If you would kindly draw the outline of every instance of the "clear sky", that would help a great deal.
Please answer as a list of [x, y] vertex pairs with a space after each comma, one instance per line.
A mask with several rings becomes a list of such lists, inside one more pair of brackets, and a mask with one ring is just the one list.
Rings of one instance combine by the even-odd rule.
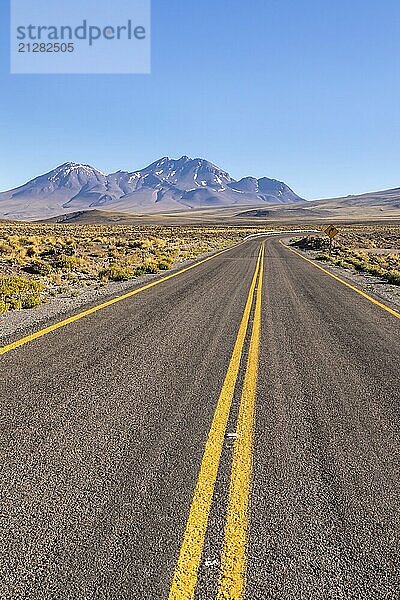
[[298, 194], [308, 199], [335, 196], [400, 186], [400, 4], [398, 0], [241, 0], [152, 0], [152, 75], [39, 75], [9, 75], [9, 0], [1, 0], [0, 73], [0, 190], [9, 189], [68, 160], [88, 163], [105, 172], [138, 169], [163, 156], [178, 157], [184, 154], [208, 159], [229, 171], [235, 179], [248, 175], [272, 177], [286, 181]]

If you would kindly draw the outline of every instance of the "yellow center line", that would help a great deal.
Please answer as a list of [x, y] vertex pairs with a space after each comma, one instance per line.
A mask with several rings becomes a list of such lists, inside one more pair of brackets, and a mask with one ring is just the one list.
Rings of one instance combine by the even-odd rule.
[[253, 325], [246, 369], [239, 411], [237, 429], [237, 437], [234, 448], [231, 477], [225, 526], [220, 577], [218, 591], [218, 600], [244, 600], [246, 581], [246, 570], [247, 562], [246, 558], [249, 521], [249, 512], [253, 461], [252, 457], [254, 429], [254, 419], [260, 345], [262, 294], [264, 258], [264, 246], [260, 266]]
[[281, 245], [287, 249], [307, 262], [311, 264], [327, 275], [339, 282], [368, 300], [380, 308], [384, 310], [392, 315], [400, 320], [400, 313], [375, 299], [366, 293], [337, 276], [335, 275], [312, 260], [304, 256], [300, 253], [292, 248], [291, 248], [285, 244], [280, 240]]
[[188, 519], [180, 552], [175, 569], [169, 596], [169, 600], [193, 600], [198, 576], [198, 571], [201, 559], [212, 501], [229, 416], [233, 398], [252, 307], [257, 278], [260, 266], [262, 250], [260, 250], [255, 271], [232, 354], [222, 389], [219, 397], [205, 448], [200, 470], [191, 505]]
[[34, 333], [13, 342], [0, 348], [0, 355], [4, 354], [28, 343], [56, 330], [81, 319], [105, 308], [113, 305], [119, 302], [132, 297], [140, 293], [197, 267], [219, 256], [232, 249], [232, 247], [215, 254], [180, 270], [143, 286], [88, 309], [63, 320], [52, 325], [39, 330]]

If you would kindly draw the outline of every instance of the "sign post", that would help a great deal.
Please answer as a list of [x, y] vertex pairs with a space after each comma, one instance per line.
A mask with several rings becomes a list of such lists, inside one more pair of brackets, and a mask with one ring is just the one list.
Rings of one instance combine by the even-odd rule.
[[333, 255], [332, 254], [332, 247], [333, 239], [339, 232], [339, 230], [333, 225], [329, 225], [324, 231], [326, 235], [330, 238], [329, 252], [329, 256]]

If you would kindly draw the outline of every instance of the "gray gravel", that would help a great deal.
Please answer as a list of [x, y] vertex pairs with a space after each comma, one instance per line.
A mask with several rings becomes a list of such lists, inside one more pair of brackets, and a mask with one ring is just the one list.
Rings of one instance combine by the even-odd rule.
[[157, 278], [163, 277], [169, 273], [180, 269], [214, 254], [208, 253], [198, 257], [194, 260], [183, 261], [174, 265], [171, 270], [156, 274], [145, 275], [128, 281], [118, 282], [109, 282], [103, 286], [95, 285], [83, 287], [75, 293], [64, 293], [50, 298], [39, 307], [29, 309], [9, 311], [0, 316], [0, 340], [7, 341], [15, 337], [21, 336], [29, 332], [34, 331], [51, 323], [83, 310], [87, 307], [104, 302], [109, 299], [123, 294]]

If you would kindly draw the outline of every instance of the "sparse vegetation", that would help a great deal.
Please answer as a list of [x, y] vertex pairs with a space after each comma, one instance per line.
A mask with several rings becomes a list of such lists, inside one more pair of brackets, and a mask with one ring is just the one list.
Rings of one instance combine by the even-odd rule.
[[392, 285], [400, 285], [400, 226], [380, 225], [382, 226], [349, 226], [341, 228], [341, 232], [335, 239], [331, 256], [329, 256], [329, 239], [325, 236], [309, 236], [292, 242], [293, 245], [305, 250], [313, 251], [317, 260], [328, 262], [346, 269], [352, 269], [356, 271], [370, 274], [380, 278]]
[[113, 225], [82, 225], [42, 224], [2, 222], [0, 226], [0, 311], [33, 307], [58, 294], [66, 294], [71, 297], [77, 296], [84, 287], [92, 286], [95, 290], [109, 282], [119, 282], [131, 280], [142, 275], [159, 273], [203, 254], [225, 248], [236, 243], [246, 235], [255, 232], [257, 228], [135, 226]]
[[[75, 297], [85, 288], [99, 289], [109, 282], [120, 282], [132, 280], [143, 275], [163, 272], [187, 260], [194, 259], [204, 254], [226, 248], [238, 242], [247, 235], [263, 231], [265, 226], [251, 227], [151, 226], [46, 224], [1, 222], [0, 227], [0, 314], [8, 310], [34, 307], [59, 294]], [[299, 247], [310, 250], [318, 260], [332, 262], [343, 267], [373, 274], [392, 284], [400, 285], [400, 226], [381, 225], [377, 226], [348, 226], [340, 228], [340, 235], [336, 238], [332, 258], [328, 254], [328, 239], [323, 235], [304, 238], [295, 242]], [[290, 224], [284, 227], [276, 225], [276, 229], [290, 228]], [[268, 224], [268, 229], [275, 228]]]
[[42, 303], [42, 293], [44, 290], [44, 284], [39, 281], [22, 277], [18, 275], [0, 276], [0, 313], [3, 313], [10, 309], [32, 308]]

